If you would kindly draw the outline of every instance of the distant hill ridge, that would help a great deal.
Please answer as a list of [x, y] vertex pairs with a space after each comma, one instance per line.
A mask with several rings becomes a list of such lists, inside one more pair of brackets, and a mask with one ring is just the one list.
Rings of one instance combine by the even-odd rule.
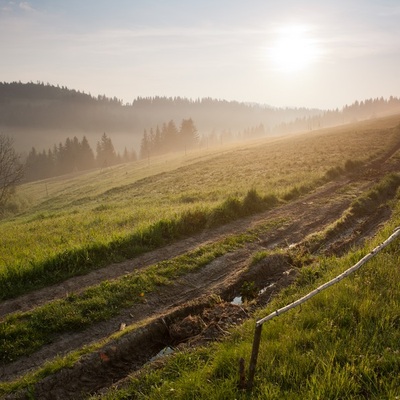
[[0, 102], [3, 103], [9, 101], [17, 100], [20, 101], [25, 99], [26, 101], [50, 100], [82, 101], [89, 102], [96, 100], [91, 95], [67, 88], [63, 86], [61, 87], [48, 84], [28, 82], [30, 83], [12, 82], [13, 83], [0, 82]]
[[143, 129], [147, 129], [171, 120], [179, 121], [184, 118], [192, 118], [195, 122], [200, 131], [228, 129], [245, 129], [262, 123], [271, 129], [282, 122], [288, 122], [296, 118], [320, 114], [322, 110], [301, 108], [297, 109], [279, 109], [256, 104], [251, 104], [207, 98], [193, 100], [179, 97], [138, 97], [129, 104], [124, 104], [121, 100], [100, 95], [96, 97], [86, 93], [64, 87], [41, 83], [2, 82], [0, 86], [0, 126], [13, 126], [50, 129], [54, 128], [77, 129], [84, 131], [127, 131], [143, 135]]
[[[262, 125], [264, 134], [278, 134], [322, 128], [400, 111], [400, 100], [392, 96], [388, 99], [379, 98], [366, 100], [345, 106], [340, 110], [327, 110], [300, 108], [274, 108], [269, 106], [206, 98], [192, 100], [180, 97], [137, 97], [130, 103], [124, 104], [119, 98], [109, 98], [103, 95], [95, 96], [72, 89], [42, 83], [0, 82], [0, 132], [13, 135], [26, 146], [47, 147], [57, 141], [64, 141], [67, 136], [77, 135], [81, 137], [86, 134], [91, 141], [93, 137], [99, 138], [104, 131], [111, 136], [121, 148], [127, 141], [138, 148], [144, 130], [155, 129], [172, 120], [178, 125], [183, 119], [192, 118], [200, 135], [205, 136], [211, 135], [215, 137], [242, 137], [255, 128]], [[43, 132], [41, 137], [37, 132]]]

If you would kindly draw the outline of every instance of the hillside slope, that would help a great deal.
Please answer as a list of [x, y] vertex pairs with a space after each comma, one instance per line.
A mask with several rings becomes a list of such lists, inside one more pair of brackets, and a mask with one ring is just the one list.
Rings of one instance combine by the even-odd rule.
[[[140, 276], [149, 270], [153, 276], [163, 270], [166, 262], [188, 264], [200, 254], [215, 253], [211, 258], [174, 275], [168, 272], [157, 280], [156, 290], [139, 293], [139, 301], [123, 308], [116, 314], [87, 328], [51, 334], [49, 340], [35, 352], [0, 364], [0, 373], [4, 398], [24, 398], [27, 384], [30, 392], [39, 398], [75, 398], [79, 392], [81, 398], [105, 387], [139, 369], [165, 345], [177, 346], [180, 342], [196, 344], [215, 339], [232, 325], [248, 318], [255, 311], [251, 306], [228, 306], [231, 300], [242, 294], [245, 283], [253, 282], [258, 290], [268, 288], [258, 300], [259, 306], [264, 305], [298, 275], [302, 278], [302, 268], [313, 262], [314, 257], [340, 256], [374, 235], [390, 217], [393, 207], [390, 202], [396, 195], [399, 179], [396, 174], [400, 167], [400, 132], [394, 127], [394, 135], [385, 151], [330, 181], [321, 184], [299, 198], [281, 203], [271, 210], [202, 232], [130, 260], [103, 268], [83, 276], [78, 276], [61, 283], [0, 303], [0, 313], [4, 329], [25, 320], [35, 320], [45, 307], [54, 304], [54, 310], [66, 302], [72, 303], [80, 297], [85, 298], [97, 287], [107, 287], [132, 275]], [[208, 322], [206, 327], [217, 326], [219, 334], [199, 329], [196, 324], [185, 328], [182, 324], [193, 319], [204, 318], [204, 310], [217, 309], [214, 319]], [[377, 190], [379, 195], [374, 202], [367, 203], [368, 211], [363, 214], [355, 214], [355, 199], [369, 199]], [[56, 361], [50, 361], [78, 349], [75, 355]], [[190, 333], [179, 337], [170, 333], [185, 330]], [[217, 316], [225, 315], [231, 322], [226, 324]], [[15, 385], [4, 383], [16, 380]], [[386, 182], [377, 188], [378, 182]], [[216, 300], [217, 295], [224, 301]]]

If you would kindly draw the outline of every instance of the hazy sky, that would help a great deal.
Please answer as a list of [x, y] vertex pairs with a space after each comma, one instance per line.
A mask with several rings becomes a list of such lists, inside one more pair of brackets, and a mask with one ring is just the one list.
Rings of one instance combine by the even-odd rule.
[[130, 102], [138, 96], [179, 96], [192, 98], [205, 97], [261, 103], [276, 106], [299, 106], [326, 108], [336, 108], [366, 98], [400, 96], [400, 0], [295, 0], [157, 0], [41, 0], [19, 1], [0, 0], [0, 81], [42, 81], [84, 91], [93, 95], [104, 94]]

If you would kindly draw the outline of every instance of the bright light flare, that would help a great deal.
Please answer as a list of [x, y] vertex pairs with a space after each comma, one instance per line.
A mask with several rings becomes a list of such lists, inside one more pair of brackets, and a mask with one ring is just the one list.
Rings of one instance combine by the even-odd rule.
[[276, 70], [291, 73], [306, 69], [316, 61], [318, 54], [318, 50], [316, 40], [309, 36], [309, 28], [298, 26], [291, 26], [279, 30], [278, 37], [273, 45], [270, 49], [269, 56]]

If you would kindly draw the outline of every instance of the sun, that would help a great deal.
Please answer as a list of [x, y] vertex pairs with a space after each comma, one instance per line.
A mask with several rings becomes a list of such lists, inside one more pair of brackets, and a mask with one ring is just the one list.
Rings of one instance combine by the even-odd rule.
[[291, 73], [303, 70], [310, 66], [317, 59], [317, 50], [316, 41], [310, 35], [310, 30], [303, 26], [288, 26], [290, 27], [281, 28], [276, 35], [278, 36], [270, 49], [269, 55], [275, 69], [279, 71]]

